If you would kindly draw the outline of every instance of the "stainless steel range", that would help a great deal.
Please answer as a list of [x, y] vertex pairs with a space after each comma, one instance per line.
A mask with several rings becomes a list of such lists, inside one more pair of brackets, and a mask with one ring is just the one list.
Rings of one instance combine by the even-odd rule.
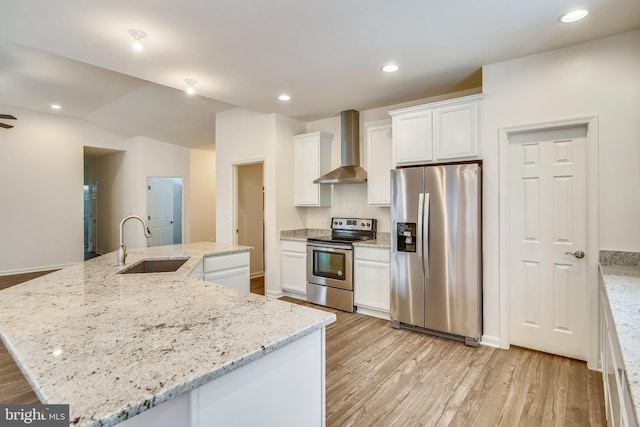
[[332, 218], [331, 237], [307, 238], [307, 298], [309, 302], [349, 312], [354, 312], [353, 285], [353, 242], [376, 239], [376, 219], [346, 218]]

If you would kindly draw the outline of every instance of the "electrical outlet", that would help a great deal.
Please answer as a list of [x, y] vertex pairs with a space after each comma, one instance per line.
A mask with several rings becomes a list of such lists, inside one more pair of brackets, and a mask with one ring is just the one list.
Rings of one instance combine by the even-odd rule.
[[325, 226], [326, 225], [326, 221], [324, 218], [320, 220], [320, 224], [321, 226]]

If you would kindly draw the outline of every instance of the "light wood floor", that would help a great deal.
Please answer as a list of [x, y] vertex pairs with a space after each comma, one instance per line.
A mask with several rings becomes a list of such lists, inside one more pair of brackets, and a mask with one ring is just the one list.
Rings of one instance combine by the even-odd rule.
[[[583, 362], [516, 347], [506, 351], [481, 346], [475, 349], [459, 343], [416, 333], [391, 328], [388, 321], [362, 315], [340, 312], [286, 297], [282, 300], [335, 312], [338, 320], [327, 328], [327, 426], [546, 426], [605, 426], [602, 382], [600, 373], [588, 370]], [[37, 403], [38, 399], [5, 348], [0, 346], [0, 403]], [[261, 278], [252, 280], [253, 290], [265, 292]], [[0, 284], [8, 284], [8, 276], [0, 277]]]
[[337, 314], [337, 321], [327, 327], [327, 393], [327, 426], [605, 426], [601, 373], [587, 370], [586, 363], [540, 352], [514, 347], [507, 351], [484, 347], [472, 348], [456, 342], [407, 331], [392, 329], [388, 321], [357, 314], [351, 314], [319, 307], [285, 296], [286, 301], [332, 311]]
[[255, 277], [257, 278], [250, 279], [250, 292], [253, 293], [261, 295], [265, 295], [264, 277]]

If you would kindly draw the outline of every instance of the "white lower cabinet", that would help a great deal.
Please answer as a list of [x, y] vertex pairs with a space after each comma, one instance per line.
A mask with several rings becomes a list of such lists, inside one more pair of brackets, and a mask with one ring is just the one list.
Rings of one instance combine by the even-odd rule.
[[608, 426], [634, 427], [638, 425], [635, 419], [634, 410], [627, 382], [627, 378], [620, 348], [602, 276], [600, 276], [600, 354], [602, 369], [606, 416]]
[[236, 289], [247, 292], [250, 292], [250, 254], [248, 250], [244, 252], [207, 256], [203, 259], [203, 280], [216, 283], [227, 287]]
[[281, 258], [281, 283], [283, 291], [290, 292], [289, 296], [299, 298], [306, 299], [306, 279], [307, 257], [307, 251], [306, 242], [292, 241], [282, 241]]
[[357, 312], [389, 320], [390, 306], [390, 248], [370, 246], [372, 247], [355, 246], [354, 251], [354, 303], [357, 307]]

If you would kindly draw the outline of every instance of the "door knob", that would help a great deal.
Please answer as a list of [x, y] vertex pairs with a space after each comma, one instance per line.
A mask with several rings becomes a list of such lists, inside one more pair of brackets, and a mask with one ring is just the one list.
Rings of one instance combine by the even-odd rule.
[[566, 255], [571, 255], [577, 258], [577, 259], [581, 259], [585, 257], [585, 253], [583, 251], [579, 250], [573, 253], [571, 252], [565, 252]]

